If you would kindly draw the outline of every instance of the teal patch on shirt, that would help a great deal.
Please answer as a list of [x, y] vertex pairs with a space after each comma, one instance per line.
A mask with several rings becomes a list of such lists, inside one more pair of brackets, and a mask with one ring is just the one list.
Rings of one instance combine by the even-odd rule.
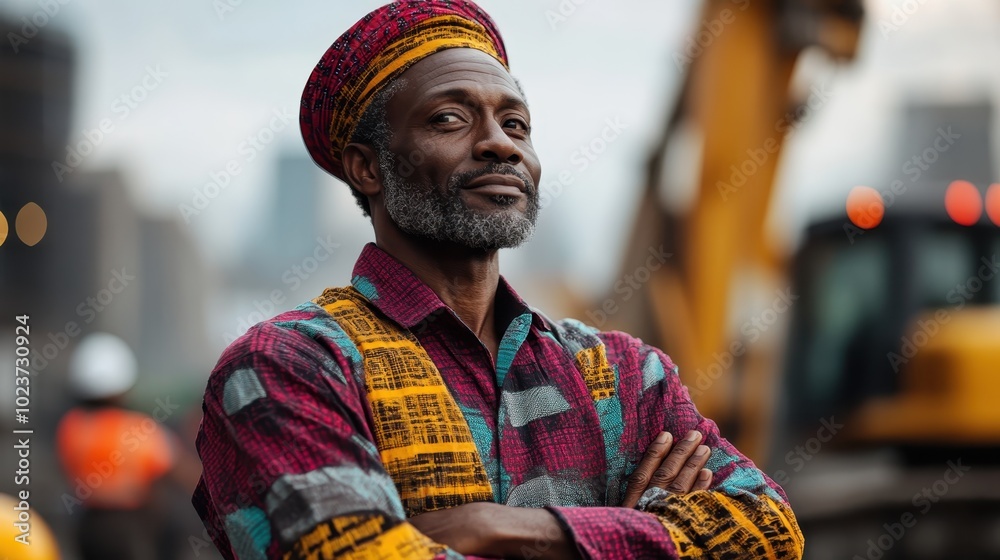
[[[512, 482], [512, 478], [507, 470], [503, 467], [502, 462], [499, 466], [499, 496], [496, 501], [498, 503], [505, 504], [509, 494]], [[498, 492], [494, 492], [495, 496]]]
[[556, 323], [553, 323], [555, 332], [553, 333], [556, 340], [574, 359], [581, 350], [593, 348], [604, 344], [598, 335], [599, 331], [575, 319], [568, 318]]
[[532, 316], [530, 313], [525, 313], [513, 319], [507, 329], [500, 343], [496, 365], [497, 386], [502, 388], [507, 374], [517, 352], [526, 339], [530, 331]]
[[[295, 310], [313, 313], [321, 313], [309, 319], [273, 323], [278, 327], [298, 331], [316, 340], [326, 339], [331, 340], [351, 363], [355, 381], [363, 382], [363, 359], [355, 344], [337, 322], [319, 306], [311, 302], [307, 302], [298, 306]], [[324, 365], [330, 368], [332, 372], [342, 383], [346, 383], [341, 369], [332, 358]]]
[[[765, 495], [778, 503], [784, 503], [784, 499], [773, 489], [768, 485], [762, 472], [755, 467], [735, 466], [728, 476], [717, 483], [713, 489], [732, 497], [745, 496], [757, 500], [760, 495]], [[706, 465], [708, 469], [715, 473], [739, 461], [738, 457], [729, 454], [719, 448], [712, 448], [710, 458]]]
[[350, 437], [351, 441], [365, 451], [373, 458], [377, 460], [381, 460], [379, 451], [376, 445], [364, 437], [359, 434], [352, 434]]
[[473, 439], [491, 485], [495, 500], [499, 498], [498, 493], [499, 475], [498, 462], [492, 452], [494, 437], [493, 433], [489, 428], [480, 410], [467, 407], [459, 403], [458, 405], [470, 429]]
[[621, 402], [619, 396], [620, 392], [617, 365], [613, 365], [615, 380], [615, 395], [595, 402], [595, 406], [604, 438], [607, 473], [607, 490], [606, 503], [616, 505], [621, 502], [620, 491], [621, 487], [620, 480], [624, 478], [627, 462], [620, 449], [623, 432], [623, 422]]
[[[505, 503], [510, 490], [512, 479], [509, 473], [504, 467], [502, 462], [497, 461], [498, 483], [494, 487], [494, 493], [497, 503]], [[499, 447], [506, 429], [507, 417], [507, 412], [501, 401], [498, 412], [497, 429], [497, 455], [500, 453]]]
[[597, 335], [600, 333], [599, 329], [572, 318], [565, 318], [562, 322], [565, 326], [589, 335]]
[[353, 286], [366, 298], [370, 301], [374, 301], [378, 299], [379, 295], [377, 290], [373, 283], [368, 278], [361, 276], [354, 276], [351, 281]]
[[265, 512], [257, 507], [250, 507], [233, 512], [225, 517], [225, 530], [231, 545], [238, 558], [253, 560], [266, 560], [266, 549], [271, 543], [271, 529]]

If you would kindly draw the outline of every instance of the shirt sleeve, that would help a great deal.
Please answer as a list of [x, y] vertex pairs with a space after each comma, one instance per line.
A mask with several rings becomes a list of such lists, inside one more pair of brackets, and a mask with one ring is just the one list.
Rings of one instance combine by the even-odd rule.
[[213, 541], [226, 559], [408, 558], [413, 559], [458, 558], [462, 556], [432, 541], [407, 522], [395, 485], [382, 466], [368, 426], [365, 404], [352, 381], [351, 364], [331, 339], [310, 328], [299, 330], [262, 322], [230, 347], [210, 377], [204, 400], [204, 416], [196, 444], [205, 468], [193, 501]]
[[670, 359], [658, 349], [644, 345], [639, 351], [641, 377], [637, 416], [640, 446], [643, 451], [662, 429], [682, 438], [692, 429], [704, 434], [703, 443], [711, 448], [711, 457], [706, 467], [714, 473], [711, 490], [671, 496], [652, 502], [645, 511], [615, 507], [549, 507], [572, 536], [584, 558], [605, 560], [650, 557], [679, 559], [726, 558], [762, 558], [797, 559], [803, 556], [804, 539], [782, 489], [721, 435], [715, 423], [699, 414]]

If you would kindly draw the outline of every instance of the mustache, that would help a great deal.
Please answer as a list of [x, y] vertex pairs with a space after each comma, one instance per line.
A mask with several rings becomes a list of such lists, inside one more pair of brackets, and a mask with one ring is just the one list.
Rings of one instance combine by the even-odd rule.
[[453, 189], [466, 188], [470, 182], [485, 175], [499, 174], [500, 175], [511, 175], [516, 177], [525, 183], [527, 194], [534, 194], [536, 190], [534, 183], [530, 177], [510, 164], [491, 162], [482, 169], [469, 171], [458, 174], [452, 177], [450, 181], [450, 187]]

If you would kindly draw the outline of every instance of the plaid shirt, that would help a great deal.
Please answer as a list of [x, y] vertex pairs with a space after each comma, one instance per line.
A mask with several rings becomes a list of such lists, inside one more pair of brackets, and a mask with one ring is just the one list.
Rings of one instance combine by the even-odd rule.
[[[622, 332], [599, 332], [571, 319], [555, 322], [527, 306], [501, 277], [495, 298], [498, 324], [507, 325], [496, 360], [472, 331], [411, 270], [371, 243], [356, 262], [352, 284], [376, 315], [413, 334], [432, 361], [467, 422], [495, 502], [524, 507], [545, 507], [558, 518], [584, 558], [801, 557], [803, 540], [782, 489], [720, 435], [715, 423], [698, 414], [670, 359], [662, 352]], [[193, 501], [212, 539], [226, 558], [332, 557], [353, 552], [352, 558], [459, 558], [458, 553], [430, 541], [405, 520], [422, 512], [421, 508], [403, 507], [398, 492], [407, 482], [390, 478], [379, 456], [378, 431], [392, 422], [385, 411], [373, 410], [365, 394], [364, 371], [358, 371], [358, 347], [324, 308], [312, 301], [253, 327], [225, 351], [209, 379], [197, 447], [205, 468]], [[713, 452], [707, 466], [714, 474], [711, 490], [666, 497], [643, 510], [619, 508], [628, 476], [661, 429], [679, 436], [698, 429]], [[588, 355], [606, 358], [608, 381], [604, 388], [588, 385], [579, 368]]]

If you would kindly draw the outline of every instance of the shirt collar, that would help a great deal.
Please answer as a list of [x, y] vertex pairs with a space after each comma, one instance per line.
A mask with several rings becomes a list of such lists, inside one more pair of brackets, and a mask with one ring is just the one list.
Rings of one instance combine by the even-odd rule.
[[[353, 269], [352, 285], [385, 315], [404, 328], [411, 329], [422, 322], [433, 313], [448, 309], [435, 292], [402, 263], [373, 243], [367, 243], [363, 249]], [[529, 312], [532, 316], [532, 323], [541, 330], [552, 331], [554, 327], [546, 317], [526, 304], [501, 275], [498, 285], [496, 298], [497, 304], [510, 305], [514, 316]]]

